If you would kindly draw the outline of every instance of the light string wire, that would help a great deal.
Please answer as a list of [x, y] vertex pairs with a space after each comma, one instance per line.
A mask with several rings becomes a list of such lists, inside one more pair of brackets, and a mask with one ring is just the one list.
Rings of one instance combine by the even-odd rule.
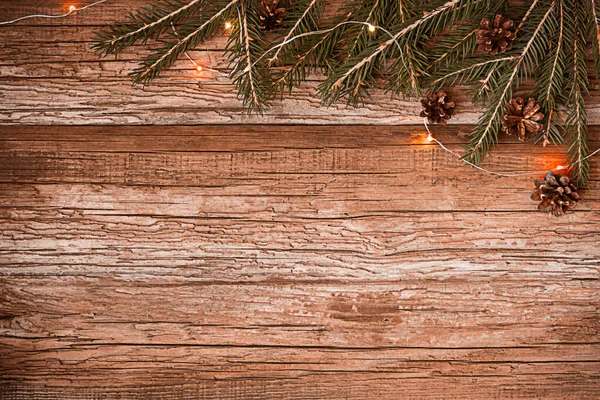
[[451, 154], [455, 156], [461, 161], [470, 166], [477, 169], [490, 174], [502, 177], [515, 177], [522, 176], [537, 175], [541, 173], [545, 173], [547, 171], [532, 171], [527, 173], [511, 174], [505, 174], [494, 171], [489, 170], [471, 162], [467, 160], [462, 156], [456, 152], [449, 149], [437, 139], [433, 136], [428, 126], [427, 119], [428, 118], [424, 118], [423, 121], [428, 134], [427, 140], [430, 142], [432, 141], [438, 144], [442, 149]]
[[[546, 171], [532, 171], [524, 173], [510, 174], [506, 174], [486, 169], [467, 160], [462, 156], [456, 152], [449, 149], [446, 146], [433, 136], [428, 126], [427, 118], [423, 118], [424, 125], [428, 133], [427, 139], [430, 143], [432, 141], [438, 144], [442, 149], [451, 154], [455, 156], [461, 161], [466, 164], [472, 167], [487, 173], [498, 176], [503, 177], [514, 177], [536, 175], [548, 172]], [[590, 158], [596, 154], [600, 152], [600, 148], [587, 156], [568, 165], [560, 165], [555, 168], [557, 170], [562, 170], [569, 169], [575, 165], [584, 161]]]
[[274, 46], [267, 50], [255, 61], [241, 73], [247, 73], [251, 67], [253, 67], [268, 54], [272, 51], [292, 42], [297, 39], [308, 36], [325, 34], [333, 31], [342, 26], [347, 25], [363, 25], [367, 26], [369, 31], [373, 32], [377, 29], [379, 29], [388, 35], [389, 35], [396, 45], [402, 54], [402, 49], [400, 44], [391, 32], [381, 26], [373, 25], [370, 23], [362, 21], [344, 21], [330, 28], [323, 30], [319, 30], [307, 32], [294, 36], [285, 41]]
[[67, 13], [61, 14], [36, 14], [26, 15], [12, 20], [0, 22], [0, 25], [6, 25], [13, 24], [20, 21], [33, 18], [41, 18], [52, 19], [65, 18], [78, 11], [81, 11], [103, 3], [107, 0], [99, 0], [95, 2], [82, 7], [70, 6]]
[[[246, 67], [241, 73], [246, 74], [247, 73], [272, 51], [284, 46], [300, 38], [315, 35], [320, 35], [332, 32], [338, 28], [345, 25], [362, 25], [367, 26], [369, 31], [374, 32], [377, 28], [384, 32], [393, 39], [394, 44], [398, 47], [399, 50], [402, 54], [402, 48], [392, 33], [388, 30], [380, 26], [374, 25], [370, 23], [362, 21], [344, 21], [330, 28], [323, 30], [319, 30], [307, 32], [294, 36], [283, 42], [279, 43], [265, 51], [260, 57]], [[218, 73], [223, 76], [231, 77], [233, 71], [228, 74], [224, 74], [217, 70], [206, 68], [193, 59], [187, 52], [184, 52], [185, 56], [197, 67], [200, 66], [204, 69]], [[171, 23], [172, 28], [177, 38], [180, 38], [173, 24]]]
[[[362, 25], [367, 26], [370, 32], [374, 32], [378, 29], [387, 34], [398, 48], [401, 54], [403, 53], [401, 46], [397, 39], [391, 32], [384, 28], [364, 21], [344, 21], [328, 29], [306, 32], [292, 37], [268, 49], [256, 60], [245, 68], [242, 73], [246, 73], [271, 52], [300, 38], [313, 35], [320, 35], [329, 33], [344, 25]], [[503, 177], [514, 177], [534, 175], [546, 172], [547, 171], [533, 171], [525, 173], [511, 174], [507, 174], [501, 173], [484, 168], [469, 161], [455, 151], [449, 149], [432, 135], [425, 117], [423, 121], [428, 134], [427, 140], [438, 144], [442, 149], [458, 158], [462, 162], [472, 167], [496, 176]], [[69, 6], [69, 12], [62, 14], [33, 14], [20, 17], [12, 20], [0, 22], [0, 26], [5, 25], [13, 24], [20, 21], [33, 18], [65, 18], [78, 11], [82, 11], [89, 8], [106, 2], [106, 0], [99, 0], [82, 7]], [[199, 72], [205, 70], [217, 73], [221, 76], [231, 77], [233, 71], [227, 74], [215, 69], [210, 68], [199, 63], [192, 58], [186, 50], [184, 54]], [[575, 161], [566, 166], [560, 165], [554, 169], [560, 170], [568, 169], [592, 157], [600, 152], [600, 148], [583, 158]], [[173, 23], [171, 23], [171, 27], [176, 37], [180, 37]], [[232, 23], [227, 23], [230, 28]]]
[[[226, 74], [221, 72], [218, 70], [207, 67], [206, 66], [199, 63], [192, 58], [187, 51], [184, 51], [184, 54], [189, 61], [193, 63], [196, 68], [199, 72], [205, 70], [217, 73], [221, 76], [225, 76], [229, 77], [230, 75], [231, 74]], [[170, 24], [175, 36], [179, 39], [180, 37], [177, 30], [176, 30], [175, 26], [172, 21]]]

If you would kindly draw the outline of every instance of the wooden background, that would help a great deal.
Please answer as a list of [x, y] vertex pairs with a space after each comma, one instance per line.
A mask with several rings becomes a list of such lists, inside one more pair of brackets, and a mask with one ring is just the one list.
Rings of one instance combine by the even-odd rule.
[[[262, 118], [245, 115], [228, 80], [195, 73], [185, 61], [147, 88], [132, 88], [126, 75], [143, 49], [130, 50], [119, 60], [98, 60], [89, 48], [92, 31], [145, 3], [140, 0], [113, 0], [64, 20], [32, 20], [0, 30], [0, 399], [324, 399], [600, 399], [599, 275], [600, 261], [600, 160], [592, 160], [593, 180], [577, 210], [560, 220], [535, 211], [531, 178], [497, 178], [466, 168], [425, 138], [416, 102], [393, 100], [379, 93], [367, 108], [321, 107], [315, 95], [316, 79]], [[564, 148], [532, 146], [506, 136], [485, 166], [501, 172], [548, 169], [564, 161]], [[459, 151], [478, 112], [457, 92], [461, 105], [455, 125], [434, 130], [436, 137]], [[52, 0], [0, 0], [0, 21], [35, 12], [55, 13], [69, 4]], [[221, 38], [193, 53], [213, 67], [224, 68]], [[600, 123], [600, 104], [595, 93], [588, 103], [591, 123]], [[600, 148], [600, 129], [592, 126], [590, 148]]]

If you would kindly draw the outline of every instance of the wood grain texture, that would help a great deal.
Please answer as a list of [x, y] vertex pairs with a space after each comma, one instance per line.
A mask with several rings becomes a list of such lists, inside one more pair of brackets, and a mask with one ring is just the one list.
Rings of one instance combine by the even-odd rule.
[[[62, 127], [58, 126], [4, 127], [0, 134], [0, 397], [4, 399], [323, 399], [595, 399], [600, 396], [599, 283], [600, 255], [600, 185], [594, 178], [577, 210], [558, 220], [536, 211], [530, 198], [531, 178], [497, 178], [464, 167], [446, 153], [427, 142], [422, 127], [310, 126], [228, 126], [184, 127], [115, 126]], [[535, 147], [504, 136], [496, 153], [485, 166], [498, 171], [548, 169], [562, 161], [565, 149]], [[457, 150], [464, 144], [469, 125], [435, 129], [435, 136]], [[591, 128], [591, 149], [600, 146], [600, 129]]]
[[[317, 75], [263, 117], [246, 116], [228, 79], [195, 73], [184, 59], [150, 86], [132, 88], [127, 76], [146, 49], [135, 46], [117, 59], [98, 59], [90, 49], [92, 32], [146, 3], [142, 0], [112, 1], [62, 20], [29, 20], [0, 30], [0, 125], [0, 176], [0, 399], [463, 399], [600, 399], [599, 280], [600, 258], [600, 182], [595, 174], [577, 210], [558, 220], [534, 210], [531, 178], [496, 178], [467, 168], [426, 140], [422, 126], [388, 126], [419, 123], [418, 104], [377, 93], [367, 108], [322, 107], [316, 97]], [[502, 136], [501, 145], [484, 166], [500, 172], [549, 169], [564, 161], [564, 149], [534, 147]], [[435, 129], [436, 138], [458, 150], [480, 112], [456, 91], [460, 111], [452, 127]], [[57, 0], [0, 0], [0, 21], [38, 12], [55, 13], [68, 4]], [[225, 38], [218, 38], [193, 52], [194, 56], [223, 71], [228, 69], [222, 53]], [[588, 101], [590, 122], [600, 122], [597, 92]], [[590, 149], [600, 148], [600, 128], [591, 128]], [[598, 171], [600, 160], [595, 157], [591, 169]]]
[[[182, 58], [174, 68], [146, 87], [132, 87], [128, 75], [148, 50], [138, 46], [123, 53], [117, 61], [113, 58], [99, 59], [90, 48], [94, 31], [116, 20], [124, 20], [126, 13], [146, 4], [146, 0], [109, 1], [65, 19], [55, 20], [27, 20], [11, 26], [0, 26], [0, 124], [137, 124], [184, 125], [233, 123], [256, 124], [284, 123], [299, 124], [371, 124], [400, 125], [420, 123], [420, 103], [414, 100], [392, 99], [381, 91], [374, 91], [372, 101], [364, 107], [355, 109], [340, 102], [328, 108], [322, 106], [316, 92], [320, 77], [314, 77], [282, 102], [277, 102], [262, 116], [248, 116], [237, 97], [231, 80], [206, 72], [199, 76], [191, 64]], [[67, 8], [67, 3], [61, 0], [1, 0], [0, 20], [6, 20], [32, 13], [56, 13]], [[228, 70], [223, 54], [226, 37], [220, 37], [192, 52], [194, 57], [212, 67], [224, 71]], [[457, 100], [457, 114], [452, 124], [476, 124], [480, 112], [460, 90], [448, 92]], [[595, 90], [588, 101], [588, 116], [591, 123], [600, 124], [600, 102]], [[523, 95], [531, 94], [531, 85], [523, 84], [519, 93]], [[331, 1], [329, 9], [335, 9], [340, 1]]]

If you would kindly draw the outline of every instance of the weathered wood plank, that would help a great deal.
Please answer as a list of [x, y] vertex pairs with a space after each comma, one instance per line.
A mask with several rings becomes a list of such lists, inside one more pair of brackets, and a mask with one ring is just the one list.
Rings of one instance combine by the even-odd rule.
[[[141, 0], [125, 2], [110, 1], [67, 19], [55, 20], [28, 20], [16, 25], [0, 27], [3, 42], [0, 51], [0, 124], [158, 124], [162, 125], [177, 124], [244, 123], [262, 124], [275, 123], [334, 124], [345, 123], [401, 125], [421, 123], [419, 101], [394, 99], [380, 91], [374, 93], [373, 99], [366, 107], [355, 109], [347, 106], [342, 102], [328, 108], [322, 106], [316, 94], [319, 76], [299, 88], [291, 98], [276, 103], [262, 116], [248, 116], [243, 108], [229, 79], [207, 72], [200, 75], [183, 59], [171, 70], [147, 87], [132, 87], [127, 75], [132, 70], [143, 51], [138, 47], [124, 53], [119, 62], [109, 58], [100, 60], [91, 49], [92, 32], [144, 4]], [[68, 6], [64, 2], [39, 0], [24, 2], [5, 0], [0, 11], [0, 21], [35, 12], [55, 12]], [[225, 40], [221, 37], [204, 45], [193, 55], [213, 67], [226, 70], [226, 64], [222, 52]], [[453, 124], [476, 123], [480, 112], [461, 91], [455, 91], [454, 95], [458, 103], [458, 115], [452, 120]], [[600, 124], [600, 102], [595, 91], [588, 101], [588, 116], [591, 124]], [[519, 93], [528, 96], [532, 87], [524, 85]]]
[[[125, 387], [117, 391], [112, 388], [65, 386], [63, 390], [25, 384], [6, 384], [0, 387], [0, 393], [8, 399], [88, 398], [101, 399], [121, 398], [134, 399], [196, 399], [227, 400], [276, 398], [277, 399], [330, 399], [361, 400], [366, 398], [391, 399], [479, 400], [483, 398], [494, 399], [527, 399], [562, 400], [570, 398], [581, 400], [595, 400], [598, 396], [598, 391], [593, 388], [595, 381], [587, 379], [586, 374], [554, 375], [542, 376], [532, 373], [523, 378], [499, 377], [488, 379], [479, 375], [465, 377], [455, 376], [430, 378], [425, 385], [422, 378], [402, 378], [400, 374], [381, 373], [377, 374], [351, 373], [342, 373], [308, 374], [299, 378], [283, 379], [254, 379], [250, 377], [233, 380], [209, 379], [176, 384], [182, 382], [187, 375], [174, 372], [162, 386], [160, 381], [141, 387]], [[145, 365], [140, 368], [140, 374], [146, 367]], [[278, 360], [271, 360], [271, 365]]]
[[[467, 168], [425, 141], [422, 127], [303, 127], [287, 126], [169, 127], [4, 127], [0, 135], [0, 365], [2, 398], [196, 398], [207, 399], [306, 398], [557, 399], [595, 399], [600, 393], [600, 363], [598, 303], [600, 260], [600, 198], [597, 180], [593, 180], [579, 209], [562, 219], [550, 219], [530, 202], [531, 178], [495, 178]], [[547, 168], [562, 161], [565, 149], [533, 147], [502, 136], [499, 149], [486, 165], [498, 171]], [[435, 130], [435, 136], [459, 150], [469, 126]], [[599, 144], [598, 129], [591, 129], [591, 148]]]
[[[323, 280], [299, 282], [271, 279], [263, 281], [234, 283], [166, 276], [161, 277], [127, 276], [103, 277], [39, 277], [19, 276], [3, 278], [3, 312], [7, 317], [3, 322], [3, 345], [17, 352], [7, 354], [1, 364], [10, 372], [29, 362], [21, 357], [45, 358], [48, 353], [62, 349], [74, 353], [79, 346], [158, 346], [255, 347], [368, 349], [426, 349], [422, 359], [448, 359], [448, 349], [491, 349], [539, 347], [538, 359], [561, 361], [542, 351], [548, 347], [562, 354], [563, 359], [598, 361], [596, 301], [594, 292], [598, 287], [597, 280], [568, 279], [563, 276], [524, 280], [519, 276], [471, 278], [468, 270], [451, 272], [449, 279], [418, 278], [416, 268], [410, 275], [356, 284]], [[568, 343], [581, 344], [586, 357], [570, 351]], [[241, 260], [238, 274], [243, 276], [246, 262]], [[493, 356], [487, 361], [501, 361], [502, 356]], [[502, 359], [513, 361], [515, 351], [509, 351], [512, 356]], [[336, 271], [331, 270], [328, 276], [335, 280]]]

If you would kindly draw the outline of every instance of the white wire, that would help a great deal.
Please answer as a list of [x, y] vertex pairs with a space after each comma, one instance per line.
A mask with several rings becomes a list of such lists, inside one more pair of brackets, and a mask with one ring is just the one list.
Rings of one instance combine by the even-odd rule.
[[58, 14], [54, 15], [50, 14], [36, 14], [28, 15], [17, 18], [13, 20], [0, 22], [0, 25], [7, 25], [15, 23], [24, 20], [34, 18], [45, 18], [49, 19], [54, 18], [64, 18], [78, 11], [81, 11], [94, 6], [105, 2], [107, 0], [100, 0], [85, 6], [78, 8], [70, 8], [68, 12], [64, 14]]
[[576, 164], [584, 161], [590, 158], [596, 154], [600, 152], [600, 148], [598, 149], [587, 156], [583, 158], [580, 160], [578, 160], [570, 165], [569, 167]]
[[303, 33], [292, 37], [287, 40], [272, 47], [266, 51], [255, 61], [241, 73], [247, 73], [249, 69], [253, 67], [270, 52], [291, 42], [297, 39], [308, 36], [328, 33], [333, 31], [339, 27], [344, 25], [351, 24], [365, 25], [366, 26], [381, 30], [390, 36], [402, 54], [402, 49], [400, 45], [391, 32], [384, 28], [379, 26], [373, 25], [367, 22], [361, 21], [344, 21], [330, 28], [323, 30], [312, 31]]
[[[307, 36], [325, 34], [331, 32], [341, 26], [349, 24], [355, 24], [364, 25], [370, 28], [379, 29], [388, 35], [396, 45], [402, 54], [402, 49], [399, 43], [392, 33], [386, 29], [380, 26], [373, 25], [367, 22], [359, 21], [344, 21], [329, 29], [306, 32], [292, 37], [287, 40], [272, 47], [266, 51], [256, 60], [241, 73], [246, 73], [268, 54], [272, 51], [285, 45], [297, 39]], [[487, 173], [502, 177], [512, 177], [525, 176], [543, 173], [546, 171], [534, 171], [525, 173], [511, 174], [505, 174], [492, 171], [470, 162], [457, 153], [449, 149], [442, 143], [433, 136], [428, 126], [427, 118], [424, 118], [424, 124], [428, 134], [428, 139], [437, 143], [445, 151], [457, 157], [460, 161], [472, 167]], [[69, 16], [75, 12], [84, 10], [103, 3], [107, 0], [99, 0], [83, 7], [75, 8], [70, 8], [67, 13], [54, 15], [48, 14], [35, 14], [23, 16], [12, 20], [0, 22], [0, 25], [9, 25], [24, 20], [34, 18], [64, 18]], [[214, 69], [201, 65], [192, 58], [186, 50], [183, 54], [197, 67], [201, 66], [205, 70], [217, 73], [221, 76], [230, 76], [231, 74], [226, 74]], [[567, 169], [592, 157], [600, 152], [600, 148], [587, 156], [570, 164], [562, 169]], [[175, 36], [179, 38], [179, 35], [173, 23], [170, 23]]]
[[[184, 54], [196, 67], [200, 67], [199, 66], [204, 70], [205, 70], [217, 73], [221, 76], [229, 76], [229, 74], [226, 74], [214, 69], [205, 66], [200, 64], [193, 59], [186, 50], [185, 52], [184, 50]], [[173, 23], [171, 21], [171, 26], [174, 33], [177, 38], [179, 38], [179, 35]]]
[[[454, 155], [461, 161], [470, 166], [487, 173], [498, 176], [503, 177], [514, 177], [536, 175], [548, 172], [546, 171], [533, 171], [525, 173], [511, 174], [505, 174], [492, 171], [470, 162], [462, 157], [461, 155], [449, 149], [445, 146], [438, 140], [434, 137], [428, 127], [427, 118], [423, 119], [426, 130], [427, 130], [428, 134], [428, 139], [435, 142], [443, 149], [449, 153]], [[595, 152], [590, 155], [590, 156], [600, 151], [600, 149]]]

